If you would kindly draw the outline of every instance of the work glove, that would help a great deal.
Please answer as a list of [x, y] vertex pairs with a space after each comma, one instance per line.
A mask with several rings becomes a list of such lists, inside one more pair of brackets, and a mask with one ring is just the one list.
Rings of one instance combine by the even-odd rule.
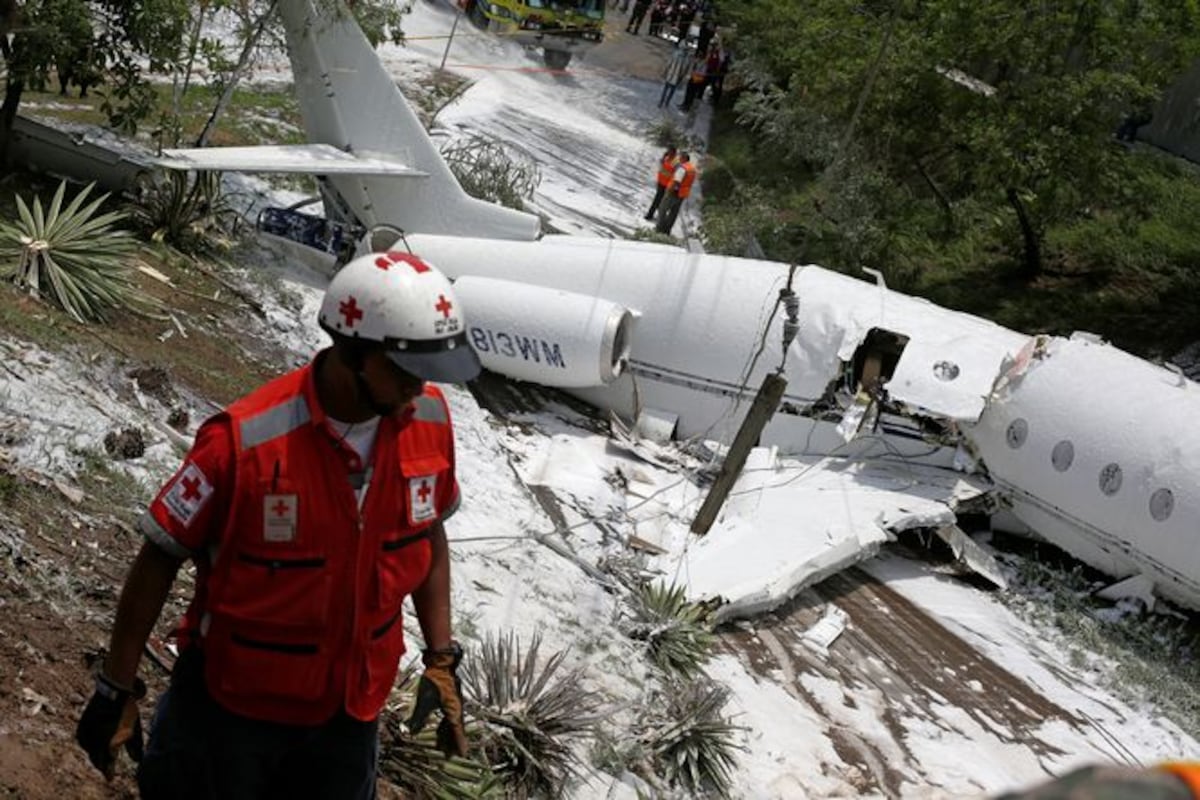
[[77, 725], [76, 740], [87, 754], [92, 764], [110, 780], [114, 777], [116, 759], [123, 746], [133, 761], [140, 762], [144, 753], [143, 733], [137, 702], [147, 694], [145, 684], [137, 678], [132, 689], [119, 686], [106, 677], [101, 670], [97, 670], [95, 677], [96, 688]]
[[461, 683], [456, 671], [462, 657], [462, 648], [456, 643], [452, 643], [451, 647], [438, 650], [423, 650], [422, 659], [425, 669], [419, 681], [413, 710], [407, 724], [411, 733], [416, 734], [423, 729], [430, 713], [435, 709], [441, 709], [442, 719], [437, 729], [437, 746], [448, 756], [466, 756], [467, 742], [464, 725]]

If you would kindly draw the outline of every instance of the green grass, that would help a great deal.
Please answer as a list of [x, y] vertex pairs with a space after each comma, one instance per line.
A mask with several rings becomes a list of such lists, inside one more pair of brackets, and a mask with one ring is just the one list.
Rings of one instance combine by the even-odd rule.
[[[235, 90], [233, 98], [210, 139], [210, 144], [216, 146], [252, 145], [267, 142], [278, 144], [304, 143], [305, 138], [300, 110], [290, 85], [271, 86], [245, 85]], [[75, 96], [64, 97], [53, 91], [27, 91], [22, 96], [22, 113], [69, 122], [104, 126], [108, 122], [101, 110], [102, 98], [93, 91], [86, 99]], [[188, 147], [193, 146], [218, 99], [213, 92], [201, 86], [192, 86], [180, 103], [181, 136], [178, 146]], [[169, 84], [155, 84], [153, 88], [158, 97], [158, 107], [164, 111], [171, 109], [173, 89]], [[139, 127], [140, 135], [157, 141], [153, 130], [159, 125], [156, 119], [148, 119]], [[166, 140], [164, 146], [177, 146], [174, 142]]]

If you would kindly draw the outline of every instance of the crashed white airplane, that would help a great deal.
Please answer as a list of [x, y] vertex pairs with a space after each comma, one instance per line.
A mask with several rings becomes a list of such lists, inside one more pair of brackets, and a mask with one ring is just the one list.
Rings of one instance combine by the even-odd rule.
[[[730, 441], [765, 376], [777, 370], [788, 381], [785, 394], [712, 532], [689, 548], [681, 575], [694, 599], [721, 598], [725, 615], [751, 613], [777, 605], [831, 572], [874, 554], [879, 544], [905, 528], [931, 528], [969, 555], [979, 549], [953, 525], [958, 504], [988, 496], [994, 526], [1046, 539], [1115, 578], [1111, 596], [1162, 597], [1200, 609], [1200, 427], [1200, 388], [1176, 372], [1133, 357], [1086, 334], [1032, 337], [817, 267], [690, 253], [674, 246], [538, 234], [538, 219], [466, 196], [350, 15], [307, 0], [280, 2], [309, 146], [168, 151], [162, 163], [171, 168], [306, 172], [319, 176], [328, 220], [279, 209], [260, 220], [266, 232], [317, 247], [331, 266], [340, 250], [391, 247], [403, 230], [408, 246], [453, 277], [470, 321], [469, 336], [487, 367], [506, 376], [562, 389], [628, 420], [643, 437]], [[755, 564], [753, 588], [740, 587], [730, 561]], [[780, 291], [790, 286], [800, 303], [790, 308]], [[779, 352], [785, 329], [795, 337]]]

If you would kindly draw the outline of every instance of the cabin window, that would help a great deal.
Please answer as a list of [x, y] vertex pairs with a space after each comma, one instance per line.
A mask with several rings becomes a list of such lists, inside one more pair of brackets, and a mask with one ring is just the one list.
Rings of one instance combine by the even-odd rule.
[[1171, 490], [1167, 488], [1160, 488], [1153, 493], [1149, 502], [1149, 508], [1152, 518], [1157, 521], [1161, 522], [1169, 518], [1173, 510], [1174, 502], [1173, 494]]

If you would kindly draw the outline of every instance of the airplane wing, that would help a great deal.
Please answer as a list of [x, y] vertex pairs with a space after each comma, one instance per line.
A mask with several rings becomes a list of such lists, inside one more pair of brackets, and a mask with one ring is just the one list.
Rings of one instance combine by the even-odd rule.
[[175, 149], [164, 150], [164, 155], [156, 160], [156, 165], [175, 170], [207, 170], [237, 172], [264, 172], [327, 175], [337, 174], [380, 175], [403, 177], [428, 177], [428, 173], [413, 168], [395, 159], [363, 153], [348, 153], [328, 144], [304, 144], [300, 145], [280, 145]]
[[[723, 600], [715, 615], [716, 620], [752, 616], [777, 608], [802, 589], [878, 553], [879, 547], [907, 529], [955, 530], [956, 512], [960, 506], [984, 495], [991, 487], [962, 473], [888, 458], [848, 459], [825, 457], [780, 457], [770, 448], [754, 449], [713, 527], [702, 539], [678, 531], [677, 517], [691, 519], [698, 504], [695, 487], [685, 486], [677, 496], [631, 480], [630, 494], [647, 498], [633, 513], [640, 536], [662, 549], [657, 563], [666, 574], [675, 574], [692, 601]], [[999, 574], [983, 551], [964, 563], [987, 576]], [[680, 504], [686, 496], [692, 504]]]

